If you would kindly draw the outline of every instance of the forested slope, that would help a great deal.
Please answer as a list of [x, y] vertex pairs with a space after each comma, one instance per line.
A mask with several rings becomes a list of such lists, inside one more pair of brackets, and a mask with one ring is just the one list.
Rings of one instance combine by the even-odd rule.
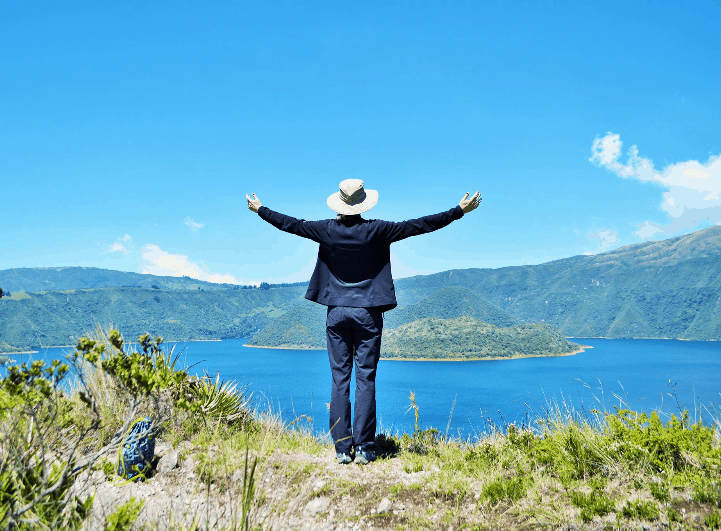
[[472, 359], [563, 355], [579, 350], [580, 346], [567, 340], [554, 327], [544, 324], [523, 324], [507, 327], [498, 327], [468, 316], [446, 319], [423, 318], [384, 332], [382, 343], [381, 358], [473, 360]]
[[82, 290], [52, 291], [37, 293], [14, 293], [12, 297], [0, 299], [0, 342], [19, 348], [73, 344], [81, 335], [95, 329], [96, 324], [106, 327], [111, 324], [121, 330], [128, 339], [135, 340], [138, 335], [146, 332], [170, 340], [246, 337], [264, 327], [275, 317], [281, 315], [290, 302], [296, 302], [306, 288], [300, 287], [285, 288], [205, 291], [193, 290], [163, 290], [136, 288], [106, 288]]
[[579, 256], [538, 265], [492, 269], [473, 269], [449, 271], [426, 276], [399, 280], [396, 284], [399, 304], [410, 305], [425, 297], [429, 293], [448, 286], [463, 286], [480, 295], [521, 322], [549, 322], [568, 336], [598, 336], [618, 338], [662, 337], [692, 339], [721, 339], [721, 227], [716, 226], [673, 239], [634, 245], [594, 256]]

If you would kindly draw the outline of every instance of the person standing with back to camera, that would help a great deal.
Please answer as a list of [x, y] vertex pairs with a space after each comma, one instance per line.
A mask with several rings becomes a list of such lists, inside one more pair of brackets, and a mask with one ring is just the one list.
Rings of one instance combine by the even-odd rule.
[[[390, 263], [390, 244], [406, 238], [438, 230], [477, 208], [482, 199], [478, 190], [471, 198], [467, 192], [457, 206], [445, 212], [401, 222], [363, 219], [360, 215], [373, 207], [378, 202], [378, 191], [364, 189], [364, 181], [357, 179], [346, 179], [339, 184], [340, 190], [327, 198], [327, 205], [338, 214], [335, 220], [305, 221], [281, 214], [263, 206], [254, 192], [251, 198], [246, 194], [249, 209], [280, 230], [309, 239], [319, 244], [318, 258], [305, 298], [327, 307], [326, 335], [332, 378], [330, 410], [330, 431], [335, 444], [337, 463], [347, 464], [353, 461], [361, 465], [375, 460], [374, 447], [376, 423], [375, 379], [381, 348], [383, 313], [397, 307]], [[356, 368], [355, 414], [351, 430], [350, 382], [354, 361]]]

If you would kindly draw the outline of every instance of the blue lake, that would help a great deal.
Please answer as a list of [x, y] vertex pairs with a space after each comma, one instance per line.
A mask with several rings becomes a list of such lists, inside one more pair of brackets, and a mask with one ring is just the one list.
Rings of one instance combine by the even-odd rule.
[[[721, 412], [721, 343], [666, 340], [616, 340], [575, 338], [575, 342], [594, 347], [574, 356], [466, 362], [434, 362], [380, 361], [377, 378], [378, 417], [380, 430], [392, 433], [414, 431], [414, 415], [408, 411], [410, 391], [414, 390], [423, 428], [434, 427], [453, 436], [471, 437], [486, 431], [492, 423], [521, 422], [543, 413], [543, 408], [554, 401], [571, 405], [577, 410], [599, 409], [622, 405], [641, 411], [661, 410], [666, 413], [678, 413], [680, 407], [709, 418], [707, 410]], [[326, 351], [264, 349], [244, 347], [245, 339], [232, 339], [218, 342], [193, 342], [176, 345], [176, 351], [182, 351], [180, 361], [186, 366], [196, 364], [189, 372], [202, 374], [204, 370], [213, 375], [219, 370], [223, 380], [236, 380], [253, 392], [256, 406], [281, 412], [286, 421], [310, 422], [304, 415], [312, 419], [312, 428], [319, 433], [327, 430], [328, 415], [325, 403], [329, 401], [331, 378]], [[32, 358], [62, 356], [69, 349], [51, 348], [32, 355], [12, 355], [18, 361]], [[675, 384], [676, 398], [672, 396]]]

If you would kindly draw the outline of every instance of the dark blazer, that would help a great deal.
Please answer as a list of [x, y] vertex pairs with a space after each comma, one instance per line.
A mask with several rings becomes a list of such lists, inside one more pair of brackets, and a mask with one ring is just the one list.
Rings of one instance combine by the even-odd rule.
[[444, 227], [463, 216], [463, 210], [458, 206], [441, 213], [401, 222], [391, 222], [379, 220], [367, 220], [358, 215], [339, 220], [305, 221], [281, 214], [261, 206], [258, 212], [261, 218], [283, 231], [310, 239], [320, 244], [317, 261], [305, 298], [326, 306], [377, 307], [383, 311], [397, 307], [390, 263], [390, 245], [405, 238], [431, 232]]

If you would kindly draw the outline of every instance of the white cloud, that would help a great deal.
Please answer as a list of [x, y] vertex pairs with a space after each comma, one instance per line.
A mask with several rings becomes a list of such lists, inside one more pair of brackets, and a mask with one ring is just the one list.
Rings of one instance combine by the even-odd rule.
[[[587, 235], [591, 238], [598, 239], [600, 243], [600, 252], [604, 252], [608, 247], [618, 242], [618, 237], [616, 232], [612, 230], [607, 229], [603, 229]], [[583, 253], [586, 254], [593, 254], [591, 253]]]
[[199, 280], [215, 283], [241, 284], [250, 282], [243, 282], [237, 278], [229, 274], [223, 274], [210, 272], [207, 267], [202, 267], [195, 263], [189, 260], [187, 255], [179, 254], [172, 254], [162, 250], [159, 246], [152, 244], [148, 244], [143, 247], [142, 252], [143, 263], [141, 273], [162, 276], [172, 276], [176, 277], [187, 276]]
[[127, 256], [130, 252], [130, 248], [132, 241], [130, 234], [126, 234], [122, 237], [117, 239], [114, 243], [103, 249], [103, 253], [121, 253]]
[[126, 255], [129, 253], [129, 249], [126, 246], [119, 242], [115, 242], [105, 249], [107, 252], [114, 253], [119, 252]]
[[186, 217], [184, 221], [185, 225], [189, 227], [192, 230], [196, 230], [203, 227], [205, 225], [195, 222], [193, 219], [188, 216], [189, 217]]
[[655, 169], [651, 160], [639, 157], [638, 148], [634, 145], [628, 151], [628, 160], [625, 164], [620, 161], [622, 143], [619, 135], [610, 132], [602, 138], [597, 138], [592, 145], [592, 155], [589, 160], [596, 165], [606, 167], [622, 178], [633, 178], [641, 181], [657, 183], [665, 188], [661, 209], [667, 212], [672, 219], [667, 226], [646, 222], [634, 234], [644, 239], [658, 233], [671, 234], [694, 227], [701, 221], [707, 219], [715, 223], [721, 222], [721, 155], [711, 156], [705, 164], [692, 160], [671, 164], [659, 172]]

